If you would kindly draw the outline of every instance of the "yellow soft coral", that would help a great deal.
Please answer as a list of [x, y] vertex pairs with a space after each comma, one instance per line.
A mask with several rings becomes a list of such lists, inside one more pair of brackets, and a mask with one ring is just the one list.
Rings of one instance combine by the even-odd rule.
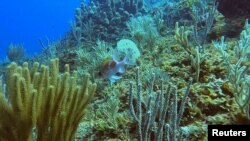
[[12, 63], [8, 66], [6, 74], [6, 90], [2, 90], [2, 83], [0, 80], [0, 141], [30, 141], [34, 140], [41, 141], [70, 141], [74, 139], [74, 135], [78, 125], [84, 115], [84, 110], [94, 94], [96, 88], [96, 84], [92, 84], [89, 80], [89, 75], [86, 76], [81, 86], [76, 85], [78, 80], [75, 72], [71, 77], [69, 70], [69, 66], [65, 64], [65, 73], [61, 75], [59, 73], [59, 63], [58, 59], [53, 59], [51, 63], [50, 67], [42, 65], [39, 70], [39, 63], [34, 63], [32, 69], [30, 70], [27, 63], [24, 63], [23, 66], [19, 66], [15, 63]]

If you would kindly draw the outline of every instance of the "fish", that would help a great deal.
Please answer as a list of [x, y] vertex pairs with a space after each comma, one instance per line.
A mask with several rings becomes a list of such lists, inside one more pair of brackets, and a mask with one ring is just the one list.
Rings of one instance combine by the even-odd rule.
[[115, 50], [113, 55], [112, 58], [113, 59], [107, 59], [103, 61], [100, 72], [102, 77], [105, 79], [108, 79], [111, 85], [118, 80], [122, 78], [122, 76], [121, 75], [126, 72], [125, 66], [128, 65], [135, 65], [135, 63], [130, 60], [129, 57], [130, 57], [132, 52], [129, 51], [129, 53], [125, 55], [125, 56], [120, 62], [119, 59], [119, 54], [118, 50]]

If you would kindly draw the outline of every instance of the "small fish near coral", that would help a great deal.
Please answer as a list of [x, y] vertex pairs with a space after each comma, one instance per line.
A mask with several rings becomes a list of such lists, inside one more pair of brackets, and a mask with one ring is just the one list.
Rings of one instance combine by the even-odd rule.
[[[108, 79], [110, 83], [111, 84], [112, 84], [121, 78], [123, 77], [119, 76], [124, 73], [125, 73], [126, 69], [125, 68], [126, 65], [136, 65], [136, 60], [139, 56], [140, 58], [140, 52], [134, 42], [128, 39], [121, 39], [121, 40], [117, 42], [117, 47], [114, 51], [112, 58], [113, 59], [107, 59], [103, 61], [100, 73], [101, 73], [101, 75], [104, 79]], [[125, 54], [125, 56], [122, 61], [118, 61], [120, 60], [120, 56], [121, 54]]]
[[130, 55], [129, 54], [124, 57], [122, 61], [119, 61], [119, 53], [116, 49], [113, 55], [112, 59], [110, 59], [104, 60], [103, 64], [102, 65], [101, 72], [100, 70], [101, 75], [104, 79], [108, 79], [111, 85], [115, 82], [121, 78], [123, 78], [120, 75], [126, 72], [125, 65], [135, 65], [135, 62], [132, 62], [129, 58]]

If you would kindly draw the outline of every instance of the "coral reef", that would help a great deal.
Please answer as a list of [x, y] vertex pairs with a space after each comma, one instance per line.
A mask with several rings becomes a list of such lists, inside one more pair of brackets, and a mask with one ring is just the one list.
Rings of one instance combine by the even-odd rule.
[[124, 29], [126, 25], [126, 21], [131, 17], [143, 13], [144, 9], [143, 4], [143, 0], [126, 0], [122, 1], [118, 0], [92, 0], [88, 6], [86, 3], [82, 2], [80, 7], [76, 9], [76, 21], [72, 25], [72, 35], [74, 42], [79, 43], [85, 41], [89, 42], [93, 41], [95, 42], [97, 38], [101, 40], [110, 41], [114, 41], [122, 37], [124, 34], [122, 29]]

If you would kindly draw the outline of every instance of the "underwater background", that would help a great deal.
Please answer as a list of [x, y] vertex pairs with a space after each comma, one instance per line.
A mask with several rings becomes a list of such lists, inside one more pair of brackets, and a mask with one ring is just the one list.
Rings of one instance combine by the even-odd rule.
[[27, 0], [23, 1], [15, 0], [2, 0], [0, 7], [0, 15], [1, 19], [0, 28], [1, 33], [0, 34], [1, 41], [0, 44], [1, 48], [0, 57], [1, 59], [5, 59], [7, 54], [6, 55], [7, 48], [11, 43], [16, 44], [22, 44], [25, 48], [27, 54], [31, 56], [35, 54], [41, 53], [42, 48], [38, 40], [42, 40], [43, 42], [59, 40], [70, 30], [70, 24], [74, 19], [74, 14], [75, 10], [80, 3], [80, 0], [73, 0], [75, 1], [67, 0], [52, 0], [54, 1], [46, 0], [43, 1], [39, 0]]
[[12, 1], [2, 0], [0, 6], [0, 141], [161, 141], [208, 141], [208, 125], [250, 125], [250, 25], [248, 20], [250, 16], [250, 0], [124, 0], [36, 0]]

